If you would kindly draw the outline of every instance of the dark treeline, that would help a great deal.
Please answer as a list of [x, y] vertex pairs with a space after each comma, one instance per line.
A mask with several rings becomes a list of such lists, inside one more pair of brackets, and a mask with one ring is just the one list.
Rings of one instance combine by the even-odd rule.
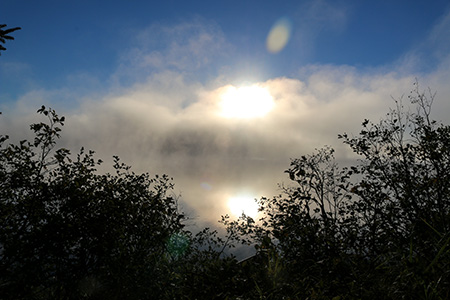
[[[440, 299], [450, 299], [450, 127], [431, 120], [430, 111], [434, 95], [421, 93], [416, 85], [408, 98], [415, 109], [404, 109], [400, 100], [379, 124], [364, 120], [360, 133], [356, 135], [340, 134], [341, 138], [359, 158], [351, 167], [340, 167], [335, 161], [332, 148], [327, 147], [293, 160], [287, 172], [292, 184], [283, 187], [281, 195], [259, 200], [262, 219], [256, 220], [243, 216], [235, 221], [225, 216], [221, 221], [228, 231], [225, 237], [207, 228], [195, 235], [184, 227], [186, 217], [178, 208], [172, 181], [168, 176], [137, 174], [115, 156], [112, 173], [100, 174], [95, 169], [102, 161], [94, 158], [94, 152], [82, 150], [76, 155], [56, 145], [65, 119], [44, 106], [37, 112], [45, 117], [45, 122], [30, 125], [36, 137], [9, 145], [7, 136], [0, 137], [0, 299]], [[238, 244], [246, 244], [256, 248], [256, 255], [240, 263], [225, 250]]]

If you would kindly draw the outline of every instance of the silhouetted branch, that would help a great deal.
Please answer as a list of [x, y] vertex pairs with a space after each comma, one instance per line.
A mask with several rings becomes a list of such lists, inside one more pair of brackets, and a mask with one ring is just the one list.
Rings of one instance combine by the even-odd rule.
[[[20, 27], [16, 27], [8, 29], [2, 29], [4, 28], [8, 25], [5, 24], [0, 24], [0, 43], [5, 44], [6, 40], [14, 40], [14, 37], [11, 36], [7, 34], [9, 34], [17, 30], [18, 30], [22, 29]], [[6, 50], [6, 48], [2, 45], [0, 44], [0, 50]], [[1, 52], [0, 54], [1, 56]]]

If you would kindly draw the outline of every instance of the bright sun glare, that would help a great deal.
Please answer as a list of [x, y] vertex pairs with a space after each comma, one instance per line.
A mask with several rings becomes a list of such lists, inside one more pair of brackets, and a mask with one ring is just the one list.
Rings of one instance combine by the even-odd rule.
[[228, 204], [231, 214], [237, 217], [241, 216], [242, 214], [243, 213], [250, 217], [255, 218], [258, 212], [258, 205], [255, 200], [251, 197], [243, 196], [239, 196], [237, 197], [233, 197], [229, 198], [228, 203]]
[[249, 86], [237, 88], [232, 86], [227, 89], [222, 95], [220, 104], [221, 110], [221, 115], [228, 118], [237, 118], [246, 119], [266, 116], [265, 115], [272, 110], [274, 103], [273, 97], [270, 94], [265, 88], [255, 85]]

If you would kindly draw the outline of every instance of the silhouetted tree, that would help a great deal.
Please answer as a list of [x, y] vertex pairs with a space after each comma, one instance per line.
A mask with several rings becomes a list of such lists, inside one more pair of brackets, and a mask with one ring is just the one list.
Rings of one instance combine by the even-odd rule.
[[[8, 25], [4, 24], [0, 24], [0, 51], [3, 50], [3, 51], [7, 49], [1, 44], [5, 44], [6, 42], [6, 40], [14, 40], [14, 37], [10, 36], [9, 34], [17, 30], [18, 30], [22, 29], [20, 27], [16, 27], [8, 29], [7, 30], [5, 27]], [[0, 54], [1, 56], [1, 51]]]
[[97, 174], [95, 167], [102, 162], [94, 159], [92, 150], [86, 153], [82, 148], [74, 160], [66, 148], [54, 149], [65, 119], [43, 106], [38, 112], [48, 117], [48, 122], [30, 125], [36, 136], [33, 142], [23, 141], [17, 144], [5, 145], [8, 137], [2, 135], [0, 143], [0, 294], [2, 299], [78, 299], [84, 297], [106, 299], [129, 299], [160, 298], [164, 293], [170, 278], [169, 258], [167, 251], [170, 238], [182, 230], [183, 215], [178, 213], [176, 198], [168, 194], [173, 186], [167, 175], [150, 178], [148, 174], [135, 174], [115, 156], [114, 163], [115, 174]]
[[401, 100], [396, 101], [396, 105], [378, 125], [365, 120], [359, 135], [351, 136], [345, 134], [339, 135], [361, 159], [355, 165], [341, 169], [335, 162], [332, 149], [327, 147], [292, 161], [287, 173], [294, 184], [283, 188], [282, 195], [270, 199], [264, 198], [260, 200], [260, 207], [263, 217], [257, 222], [245, 217], [232, 225], [256, 243], [258, 261], [266, 262], [250, 277], [257, 283], [262, 295], [268, 299], [278, 299], [285, 297], [307, 299], [396, 299], [400, 298], [447, 299], [450, 295], [450, 127], [431, 120], [430, 115], [434, 94], [421, 93], [416, 82], [416, 87], [408, 98], [417, 110], [412, 112], [403, 108]]
[[403, 107], [401, 100], [396, 101], [396, 108], [390, 111], [385, 119], [376, 124], [364, 120], [363, 127], [358, 137], [350, 137], [346, 134], [341, 136], [354, 152], [362, 156], [361, 162], [355, 169], [360, 179], [351, 189], [357, 199], [350, 207], [358, 216], [359, 233], [357, 235], [358, 247], [354, 247], [364, 258], [370, 258], [372, 274], [380, 274], [375, 281], [388, 298], [397, 298], [399, 294], [406, 298], [421, 297], [425, 299], [447, 299], [450, 294], [450, 126], [439, 123], [431, 119], [431, 108], [436, 94], [420, 92], [417, 81], [415, 87], [408, 98], [417, 110], [411, 112]]

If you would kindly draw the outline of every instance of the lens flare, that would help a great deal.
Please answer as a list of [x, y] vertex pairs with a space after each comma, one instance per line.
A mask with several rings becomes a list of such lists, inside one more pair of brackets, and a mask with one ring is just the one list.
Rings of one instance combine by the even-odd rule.
[[285, 47], [289, 40], [291, 35], [292, 27], [292, 23], [289, 19], [284, 17], [278, 20], [272, 27], [268, 35], [266, 40], [266, 44], [267, 50], [271, 53], [277, 53], [281, 51]]
[[170, 236], [170, 237], [167, 243], [167, 249], [168, 253], [172, 258], [177, 259], [183, 255], [184, 255], [189, 246], [190, 241], [189, 240], [189, 239], [185, 234], [181, 233], [175, 233]]
[[212, 190], [212, 185], [210, 183], [206, 182], [202, 182], [200, 185], [203, 189], [208, 191]]

